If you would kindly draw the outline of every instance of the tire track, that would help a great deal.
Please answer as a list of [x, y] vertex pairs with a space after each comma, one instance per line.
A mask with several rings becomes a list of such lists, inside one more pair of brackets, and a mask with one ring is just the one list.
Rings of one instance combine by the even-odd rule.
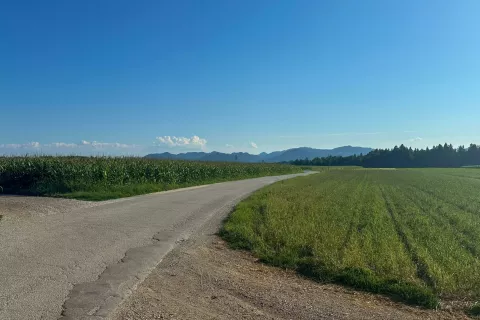
[[[359, 225], [359, 216], [362, 211], [363, 207], [362, 205], [362, 208], [358, 208], [360, 209], [354, 211], [354, 213], [351, 218], [348, 229], [341, 247], [341, 251], [340, 258], [343, 264], [346, 254], [346, 251], [355, 231], [353, 230], [359, 230], [358, 223]], [[366, 187], [366, 183], [365, 182], [367, 174], [365, 173], [362, 183], [358, 184], [356, 191], [359, 191], [355, 193], [357, 193], [361, 195], [364, 195]]]
[[396, 232], [398, 236], [412, 260], [416, 267], [417, 272], [416, 273], [417, 277], [423, 281], [426, 285], [433, 289], [437, 288], [435, 280], [431, 274], [430, 274], [428, 266], [418, 254], [409, 241], [407, 237], [395, 215], [394, 211], [394, 207], [389, 199], [386, 194], [384, 188], [380, 187], [381, 192], [387, 209], [390, 217], [392, 221]]
[[[436, 216], [431, 216], [437, 223], [437, 225], [442, 225], [439, 221], [445, 222], [454, 227], [454, 229], [464, 237], [463, 239], [455, 235], [457, 240], [469, 253], [476, 257], [480, 257], [480, 249], [476, 247], [465, 239], [474, 239], [473, 243], [475, 243], [479, 237], [478, 234], [471, 230], [467, 230], [463, 228], [457, 221], [450, 216], [446, 211], [444, 215]], [[415, 186], [411, 184], [411, 187], [441, 202], [452, 206], [462, 211], [469, 212], [467, 213], [476, 214], [469, 210], [466, 210], [455, 204], [451, 202], [437, 196], [433, 193]], [[418, 203], [418, 199], [408, 197], [408, 199], [415, 203]]]

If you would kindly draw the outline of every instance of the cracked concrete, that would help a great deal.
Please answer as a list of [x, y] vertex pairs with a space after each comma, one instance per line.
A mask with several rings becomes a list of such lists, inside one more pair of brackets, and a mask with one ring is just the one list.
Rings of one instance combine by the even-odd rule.
[[[206, 221], [214, 215], [227, 211], [239, 200], [260, 187], [295, 175], [278, 177], [269, 177], [217, 184], [141, 196], [70, 208], [62, 200], [62, 209], [40, 214], [32, 213], [36, 198], [26, 198], [25, 201], [31, 203], [28, 215], [22, 215], [19, 220], [21, 197], [14, 197], [14, 212], [9, 212], [9, 197], [0, 198], [0, 211], [4, 216], [0, 225], [0, 319], [63, 319], [104, 319], [121, 300], [128, 296], [169, 251], [192, 234]], [[42, 203], [54, 203], [57, 199], [37, 198]]]

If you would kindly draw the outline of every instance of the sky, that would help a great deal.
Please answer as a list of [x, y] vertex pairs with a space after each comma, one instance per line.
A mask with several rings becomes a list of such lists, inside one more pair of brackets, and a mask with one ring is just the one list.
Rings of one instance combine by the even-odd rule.
[[50, 153], [55, 154], [117, 154], [140, 155], [153, 152], [219, 151], [260, 153], [297, 147], [331, 148], [348, 145], [378, 148], [388, 148], [401, 144], [420, 148], [446, 142], [456, 145], [480, 143], [480, 20], [480, 0], [331, 1], [305, 0], [219, 0], [131, 1], [119, 0], [35, 1], [17, 0], [1, 3], [0, 20], [0, 154]]

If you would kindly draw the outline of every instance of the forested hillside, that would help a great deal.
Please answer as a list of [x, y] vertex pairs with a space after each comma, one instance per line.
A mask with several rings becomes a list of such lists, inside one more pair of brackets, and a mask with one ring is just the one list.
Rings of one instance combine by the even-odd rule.
[[480, 165], [480, 145], [472, 144], [468, 147], [461, 146], [455, 149], [451, 144], [446, 144], [424, 149], [414, 149], [405, 147], [404, 145], [396, 146], [392, 149], [375, 149], [365, 155], [356, 155], [344, 157], [338, 156], [334, 156], [310, 159], [299, 159], [289, 163], [297, 165], [334, 166], [352, 166], [375, 167], [394, 167], [398, 168], [415, 167], [456, 167]]

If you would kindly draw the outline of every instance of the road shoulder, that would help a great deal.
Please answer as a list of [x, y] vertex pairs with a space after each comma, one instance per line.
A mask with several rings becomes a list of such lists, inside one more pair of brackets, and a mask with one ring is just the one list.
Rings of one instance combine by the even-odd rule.
[[406, 306], [383, 297], [365, 293], [356, 292], [337, 285], [318, 284], [298, 276], [294, 272], [281, 270], [261, 264], [249, 253], [229, 249], [225, 243], [214, 234], [221, 223], [221, 217], [215, 217], [206, 224], [199, 233], [176, 248], [166, 257], [129, 298], [121, 304], [110, 318], [118, 320], [161, 319], [259, 319], [468, 319], [464, 314], [427, 310]]

